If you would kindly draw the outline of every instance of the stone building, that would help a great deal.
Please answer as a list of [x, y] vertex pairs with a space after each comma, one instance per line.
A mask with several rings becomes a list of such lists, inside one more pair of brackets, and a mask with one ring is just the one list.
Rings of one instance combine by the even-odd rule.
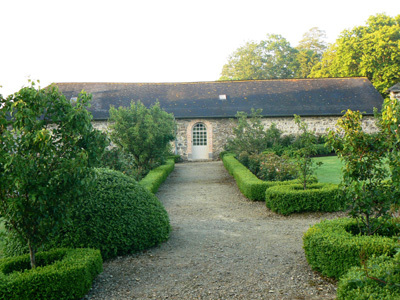
[[56, 83], [67, 98], [77, 97], [80, 91], [84, 90], [94, 96], [90, 110], [93, 115], [95, 126], [100, 129], [106, 130], [110, 104], [115, 107], [124, 106], [129, 106], [131, 101], [140, 101], [148, 107], [158, 101], [164, 110], [174, 115], [178, 125], [175, 146], [176, 153], [180, 154], [185, 160], [217, 159], [219, 153], [223, 150], [227, 140], [232, 135], [232, 128], [236, 122], [234, 118], [238, 111], [243, 111], [249, 114], [252, 108], [257, 109], [262, 109], [263, 121], [266, 127], [274, 123], [285, 133], [297, 133], [297, 127], [294, 122], [293, 114], [300, 115], [316, 134], [324, 134], [327, 128], [335, 127], [337, 119], [347, 109], [358, 110], [364, 113], [364, 125], [367, 131], [374, 131], [373, 111], [374, 107], [380, 109], [384, 100], [367, 78], [352, 78], [295, 79], [271, 80], [227, 81], [180, 83]]
[[390, 94], [389, 95], [391, 99], [396, 99], [400, 101], [400, 83], [397, 83], [386, 91], [386, 92]]

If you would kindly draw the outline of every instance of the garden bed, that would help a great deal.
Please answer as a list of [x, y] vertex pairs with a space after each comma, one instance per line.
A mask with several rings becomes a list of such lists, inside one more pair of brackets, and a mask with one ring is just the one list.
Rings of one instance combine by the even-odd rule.
[[334, 184], [324, 183], [317, 183], [315, 184], [308, 184], [306, 191], [301, 184], [278, 185], [271, 187], [266, 190], [266, 206], [273, 211], [285, 215], [297, 212], [314, 212], [318, 211], [327, 212], [332, 212], [344, 209], [343, 198], [338, 197], [338, 186]]
[[30, 261], [29, 254], [0, 260], [0, 299], [12, 299], [27, 300], [36, 299], [61, 300], [78, 299], [84, 296], [89, 290], [95, 277], [102, 272], [102, 259], [99, 251], [91, 249], [54, 249], [47, 252], [38, 252], [36, 258], [38, 267], [34, 269], [30, 269]]
[[344, 218], [333, 220], [326, 220], [316, 224], [309, 229], [303, 236], [303, 245], [307, 260], [312, 268], [320, 272], [324, 275], [330, 277], [338, 278], [346, 273], [352, 266], [360, 266], [361, 254], [367, 258], [373, 255], [382, 255], [384, 254], [393, 255], [398, 247], [398, 237], [387, 237], [375, 235], [371, 236], [354, 234], [350, 231], [357, 225], [356, 219]]

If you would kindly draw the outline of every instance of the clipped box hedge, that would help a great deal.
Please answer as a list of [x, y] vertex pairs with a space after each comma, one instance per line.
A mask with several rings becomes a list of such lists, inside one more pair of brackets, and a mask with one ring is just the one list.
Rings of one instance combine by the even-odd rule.
[[0, 299], [17, 299], [21, 300], [44, 299], [50, 300], [75, 299], [80, 299], [90, 290], [93, 280], [98, 274], [102, 272], [102, 259], [99, 251], [92, 249], [55, 249], [45, 252], [38, 252], [36, 256], [36, 260], [38, 267], [34, 269], [30, 269], [30, 261], [29, 254], [0, 260]]
[[355, 235], [351, 233], [351, 228], [357, 227], [357, 220], [350, 218], [340, 218], [332, 220], [325, 220], [310, 227], [303, 237], [303, 246], [307, 260], [311, 267], [326, 276], [331, 277], [338, 278], [346, 273], [352, 266], [360, 266], [360, 255], [362, 252], [368, 257], [375, 255], [382, 255], [384, 254], [393, 255], [398, 245], [398, 237], [386, 237], [375, 235], [371, 236], [363, 235]]
[[[225, 153], [222, 156], [221, 154], [224, 165], [227, 170], [234, 178], [237, 184], [239, 189], [245, 197], [251, 200], [260, 201], [265, 201], [265, 191], [271, 187], [292, 184], [298, 180], [282, 181], [264, 181], [258, 178], [247, 168], [236, 159], [233, 154], [229, 153]], [[314, 180], [316, 181], [316, 177]]]
[[149, 190], [154, 194], [158, 191], [159, 186], [165, 181], [170, 173], [174, 170], [175, 164], [175, 159], [168, 159], [165, 164], [158, 167], [150, 171], [139, 183], [143, 186]]
[[[354, 300], [369, 299], [385, 299], [389, 300], [396, 299], [400, 299], [400, 253], [397, 253], [393, 258], [386, 255], [370, 258], [367, 263], [368, 274], [370, 278], [367, 277], [365, 271], [357, 267], [350, 268], [350, 271], [341, 278], [338, 285], [337, 294], [338, 299], [350, 299]], [[372, 277], [383, 281], [378, 281], [371, 278]]]
[[265, 194], [266, 206], [273, 211], [285, 215], [297, 212], [319, 211], [326, 212], [331, 212], [341, 210], [344, 208], [343, 197], [337, 197], [338, 193], [338, 185], [326, 183], [317, 183], [313, 184], [308, 184], [306, 191], [301, 184], [295, 184], [279, 185], [268, 188]]

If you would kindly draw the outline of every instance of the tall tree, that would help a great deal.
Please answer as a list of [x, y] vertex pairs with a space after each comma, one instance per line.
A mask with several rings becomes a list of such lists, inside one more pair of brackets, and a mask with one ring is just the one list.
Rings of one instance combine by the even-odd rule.
[[267, 35], [268, 39], [260, 43], [263, 50], [263, 56], [264, 62], [263, 67], [266, 77], [273, 79], [291, 78], [295, 77], [296, 72], [298, 65], [296, 58], [297, 50], [291, 47], [290, 43], [286, 39], [280, 35]]
[[56, 86], [51, 86], [45, 89], [35, 89], [33, 82], [30, 87], [26, 87], [5, 99], [0, 96], [0, 215], [5, 221], [6, 227], [17, 235], [29, 248], [32, 268], [36, 267], [35, 254], [38, 248], [47, 240], [48, 236], [58, 229], [67, 219], [68, 208], [77, 200], [80, 194], [86, 187], [86, 179], [91, 166], [95, 164], [97, 157], [100, 157], [107, 144], [106, 136], [93, 128], [91, 124], [91, 115], [86, 109], [89, 103], [91, 96], [84, 93], [80, 94], [74, 105], [61, 94]]
[[242, 80], [259, 79], [263, 79], [266, 77], [263, 73], [263, 66], [262, 49], [259, 43], [252, 42], [248, 42], [243, 46], [238, 48], [228, 59], [228, 63], [224, 65], [222, 71], [220, 80]]
[[296, 59], [297, 50], [291, 47], [289, 42], [280, 35], [268, 35], [266, 40], [263, 40], [258, 43], [254, 42], [250, 42], [239, 48], [228, 58], [228, 63], [224, 65], [221, 74], [220, 80], [237, 80], [260, 79], [292, 78], [295, 76], [298, 65]]
[[310, 29], [310, 30], [303, 34], [303, 39], [301, 40], [296, 48], [300, 51], [304, 51], [303, 50], [307, 51], [309, 50], [317, 54], [317, 56], [321, 57], [325, 50], [326, 50], [327, 46], [326, 42], [324, 40], [326, 39], [326, 35], [325, 31], [321, 30], [317, 27], [314, 27]]
[[367, 76], [379, 92], [383, 93], [391, 86], [400, 81], [400, 15], [393, 18], [383, 14], [378, 14], [369, 18], [365, 26], [360, 26], [356, 27], [351, 30], [345, 30], [331, 47], [324, 54], [321, 63], [317, 64], [310, 74], [310, 77], [336, 77], [359, 76]]
[[299, 44], [296, 48], [298, 51], [296, 58], [297, 59], [298, 67], [296, 74], [296, 77], [301, 78], [307, 78], [316, 64], [319, 63], [325, 50], [326, 50], [327, 46], [324, 40], [326, 36], [325, 32], [321, 30], [316, 27], [313, 27], [307, 32], [303, 35], [303, 39], [299, 43]]

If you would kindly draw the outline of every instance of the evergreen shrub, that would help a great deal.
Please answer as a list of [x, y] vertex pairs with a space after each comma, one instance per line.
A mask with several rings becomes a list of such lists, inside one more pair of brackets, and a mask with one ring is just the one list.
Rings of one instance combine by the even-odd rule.
[[159, 187], [167, 178], [170, 173], [174, 170], [175, 164], [175, 160], [173, 159], [168, 159], [165, 164], [158, 167], [150, 171], [139, 183], [140, 185], [144, 187], [150, 191], [154, 194], [156, 193]]
[[[150, 191], [143, 187], [132, 178], [117, 171], [106, 168], [95, 169], [96, 183], [91, 189], [87, 191], [77, 204], [72, 208], [70, 219], [67, 226], [62, 227], [58, 234], [51, 236], [50, 241], [41, 248], [45, 250], [62, 247], [71, 248], [92, 248], [101, 250], [102, 259], [109, 259], [121, 255], [137, 252], [155, 246], [168, 239], [170, 231], [169, 217], [161, 203]], [[26, 245], [21, 243], [15, 235], [8, 233], [5, 240], [4, 252], [6, 256], [13, 256], [28, 252]]]
[[358, 300], [367, 299], [375, 299], [384, 300], [400, 299], [400, 253], [397, 253], [393, 258], [386, 255], [370, 258], [366, 265], [368, 277], [366, 275], [366, 271], [364, 268], [354, 267], [340, 279], [337, 291], [337, 299], [348, 299]]
[[346, 273], [352, 266], [360, 266], [360, 255], [363, 253], [367, 258], [373, 255], [382, 255], [384, 254], [393, 255], [398, 245], [397, 237], [387, 237], [376, 235], [355, 235], [351, 233], [351, 228], [357, 225], [357, 220], [352, 218], [339, 218], [332, 220], [325, 220], [310, 227], [303, 237], [303, 246], [307, 260], [311, 267], [315, 270], [320, 272], [324, 275], [330, 277], [338, 278]]
[[291, 181], [263, 181], [259, 179], [236, 159], [233, 154], [225, 154], [222, 159], [225, 167], [228, 171], [234, 178], [237, 184], [239, 189], [243, 194], [246, 197], [251, 200], [264, 201], [265, 199], [265, 193], [266, 189], [276, 185], [283, 185], [291, 183]]
[[21, 300], [42, 299], [54, 300], [71, 299], [81, 299], [89, 290], [95, 277], [102, 272], [102, 258], [99, 250], [89, 249], [54, 249], [46, 252], [38, 252], [36, 255], [37, 267], [33, 269], [30, 268], [30, 259], [29, 254], [15, 257], [5, 258], [0, 260], [0, 299], [17, 299]]
[[149, 191], [131, 178], [117, 171], [106, 169], [96, 169], [96, 186], [86, 194], [72, 212], [71, 225], [63, 229], [53, 240], [54, 246], [75, 247], [87, 247], [99, 249], [104, 259], [108, 259], [119, 255], [123, 255], [143, 250], [155, 246], [168, 239], [170, 231], [169, 217], [161, 202]]
[[230, 152], [225, 150], [226, 151], [221, 151], [219, 154], [219, 158], [222, 160], [225, 155], [230, 154], [234, 154]]
[[278, 185], [267, 189], [265, 194], [266, 206], [273, 211], [285, 215], [297, 212], [305, 212], [314, 211], [331, 212], [341, 210], [344, 208], [343, 198], [337, 197], [338, 191], [338, 185], [326, 183], [315, 183], [307, 186], [306, 191], [301, 184]]

